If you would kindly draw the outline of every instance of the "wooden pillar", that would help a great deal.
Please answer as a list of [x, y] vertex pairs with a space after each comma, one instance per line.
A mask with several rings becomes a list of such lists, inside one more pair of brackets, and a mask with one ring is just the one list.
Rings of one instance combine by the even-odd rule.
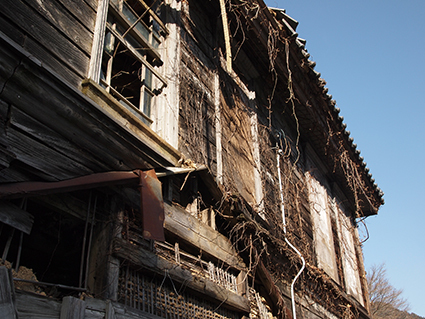
[[[262, 181], [261, 176], [261, 165], [260, 150], [258, 132], [258, 118], [257, 113], [251, 111], [250, 117], [251, 127], [252, 145], [252, 149], [254, 177], [255, 195], [256, 205], [255, 209], [258, 213], [260, 217], [266, 220], [264, 213], [264, 198]], [[253, 108], [255, 108], [255, 94], [253, 91], [250, 98], [250, 102]]]
[[114, 197], [111, 202], [111, 215], [114, 219], [113, 221], [112, 240], [109, 244], [109, 249], [110, 253], [108, 254], [106, 276], [105, 281], [104, 294], [104, 298], [114, 301], [117, 301], [118, 297], [118, 287], [120, 264], [120, 260], [113, 256], [111, 252], [112, 250], [112, 242], [114, 238], [122, 238], [122, 229], [124, 214], [124, 204], [119, 201], [118, 197]]
[[219, 185], [223, 185], [223, 168], [222, 145], [222, 131], [221, 120], [220, 97], [220, 92], [219, 75], [215, 73], [214, 78], [214, 96], [215, 116], [215, 120], [216, 142], [216, 154], [217, 166], [216, 181]]

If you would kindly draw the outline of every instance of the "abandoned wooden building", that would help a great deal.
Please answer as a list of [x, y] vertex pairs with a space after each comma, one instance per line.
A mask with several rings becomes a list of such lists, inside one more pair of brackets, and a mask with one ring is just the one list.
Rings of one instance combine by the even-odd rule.
[[321, 318], [369, 318], [369, 300], [357, 226], [366, 217], [377, 213], [384, 196], [372, 177], [323, 81], [296, 30], [298, 23], [282, 10], [269, 8], [260, 0], [4, 0], [0, 1], [0, 299], [0, 318], [206, 318], [210, 319]]

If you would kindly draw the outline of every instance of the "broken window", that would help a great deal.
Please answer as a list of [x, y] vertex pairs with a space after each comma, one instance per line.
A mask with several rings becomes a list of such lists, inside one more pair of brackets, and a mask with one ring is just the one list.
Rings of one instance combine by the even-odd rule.
[[[159, 94], [166, 85], [166, 80], [159, 74], [159, 67], [163, 64], [159, 52], [159, 48], [165, 33], [165, 28], [160, 19], [162, 1], [156, 0], [145, 1], [139, 0], [110, 0], [108, 5], [107, 0], [103, 0], [107, 5], [107, 15], [103, 18], [105, 22], [105, 27], [103, 41], [103, 49], [97, 52], [101, 52], [102, 58], [91, 63], [99, 63], [99, 74], [94, 75], [93, 79], [98, 82], [109, 93], [143, 122], [148, 125], [152, 125], [151, 113], [155, 103], [155, 96]], [[98, 43], [93, 45], [102, 45], [102, 38]]]

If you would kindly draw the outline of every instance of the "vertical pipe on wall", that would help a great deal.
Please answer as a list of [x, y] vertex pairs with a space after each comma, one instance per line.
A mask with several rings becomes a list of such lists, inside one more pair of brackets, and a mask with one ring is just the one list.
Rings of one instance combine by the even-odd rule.
[[277, 162], [278, 178], [279, 184], [280, 200], [280, 204], [282, 216], [283, 227], [284, 235], [284, 239], [287, 244], [293, 249], [300, 258], [302, 262], [302, 267], [294, 278], [291, 284], [291, 297], [292, 307], [293, 319], [296, 319], [295, 297], [294, 294], [294, 286], [296, 281], [301, 274], [305, 267], [305, 260], [302, 255], [299, 251], [287, 238], [286, 222], [284, 202], [283, 189], [282, 184], [280, 164], [280, 156], [282, 151], [277, 144]]

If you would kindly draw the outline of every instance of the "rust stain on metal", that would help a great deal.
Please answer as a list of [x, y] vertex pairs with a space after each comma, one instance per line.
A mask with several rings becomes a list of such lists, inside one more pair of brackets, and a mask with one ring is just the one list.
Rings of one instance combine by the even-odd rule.
[[143, 235], [145, 239], [150, 239], [160, 241], [165, 241], [164, 232], [164, 208], [161, 183], [158, 179], [154, 170], [140, 171], [140, 183], [141, 205], [143, 229]]

